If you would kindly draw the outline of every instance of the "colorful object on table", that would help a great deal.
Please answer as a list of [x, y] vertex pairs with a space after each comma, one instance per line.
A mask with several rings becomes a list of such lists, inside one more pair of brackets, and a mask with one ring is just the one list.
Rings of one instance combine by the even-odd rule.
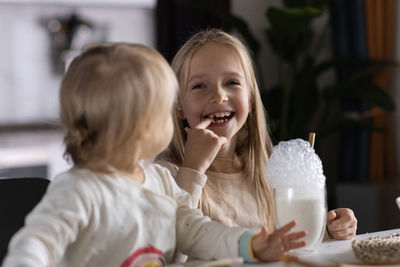
[[400, 233], [393, 233], [395, 234], [390, 234], [378, 236], [374, 236], [366, 239], [360, 240], [359, 241], [355, 240], [352, 243], [352, 247], [353, 251], [358, 258], [362, 261], [367, 263], [382, 264], [400, 263]]

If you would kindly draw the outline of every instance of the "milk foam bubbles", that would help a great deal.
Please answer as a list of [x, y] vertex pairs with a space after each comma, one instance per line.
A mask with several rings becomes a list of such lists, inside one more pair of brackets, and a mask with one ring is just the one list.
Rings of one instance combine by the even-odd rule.
[[296, 186], [309, 187], [315, 187], [313, 186], [321, 187], [325, 186], [325, 181], [326, 179], [323, 173], [321, 160], [307, 141], [300, 139], [294, 139], [289, 141], [281, 142], [276, 146], [275, 146], [266, 167], [266, 174], [269, 183], [273, 188], [284, 187], [292, 187]]
[[318, 245], [321, 241], [325, 230], [327, 209], [326, 204], [325, 177], [323, 173], [321, 160], [307, 141], [300, 139], [295, 139], [284, 142], [281, 142], [275, 147], [266, 167], [266, 176], [271, 186], [274, 190], [275, 208], [276, 214], [275, 219], [277, 228], [281, 227], [294, 219], [298, 223], [292, 231], [307, 231], [306, 242], [306, 250]]

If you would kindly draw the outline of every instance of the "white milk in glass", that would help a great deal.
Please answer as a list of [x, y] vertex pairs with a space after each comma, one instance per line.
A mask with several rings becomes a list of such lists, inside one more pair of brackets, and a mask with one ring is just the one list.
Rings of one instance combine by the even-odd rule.
[[293, 220], [296, 220], [297, 224], [292, 230], [292, 232], [296, 232], [306, 230], [307, 234], [304, 240], [306, 241], [306, 246], [295, 251], [301, 252], [312, 252], [314, 247], [321, 243], [325, 229], [327, 212], [326, 203], [326, 196], [325, 187], [319, 188], [283, 187], [285, 188], [275, 188], [274, 191], [275, 196], [276, 224], [277, 228], [281, 227]]

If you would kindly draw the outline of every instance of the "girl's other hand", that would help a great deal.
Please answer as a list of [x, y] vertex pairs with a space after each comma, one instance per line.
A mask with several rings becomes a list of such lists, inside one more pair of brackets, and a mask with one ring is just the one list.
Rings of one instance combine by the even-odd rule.
[[356, 234], [357, 226], [357, 220], [352, 210], [347, 208], [340, 208], [328, 212], [327, 217], [327, 229], [328, 233], [332, 238], [342, 240], [346, 240], [354, 238]]
[[254, 255], [258, 260], [263, 261], [276, 261], [282, 258], [283, 256], [287, 259], [297, 259], [297, 257], [291, 254], [287, 253], [290, 249], [296, 249], [302, 247], [306, 245], [305, 241], [300, 241], [298, 240], [304, 237], [308, 234], [304, 231], [289, 233], [289, 232], [296, 224], [295, 220], [291, 222], [276, 230], [272, 233], [268, 233], [268, 231], [265, 226], [261, 228], [261, 232], [254, 237], [252, 241], [252, 246]]
[[185, 146], [185, 153], [184, 160], [182, 166], [184, 167], [191, 168], [200, 172], [203, 173], [208, 169], [213, 161], [220, 150], [227, 142], [227, 137], [220, 137], [213, 132], [206, 128], [212, 123], [213, 119], [207, 118], [199, 123], [199, 124], [192, 128], [184, 128], [187, 134], [187, 138]]

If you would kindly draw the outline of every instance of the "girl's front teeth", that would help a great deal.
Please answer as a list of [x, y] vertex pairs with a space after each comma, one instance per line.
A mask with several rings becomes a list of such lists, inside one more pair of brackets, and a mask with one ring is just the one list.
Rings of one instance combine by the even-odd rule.
[[214, 117], [226, 117], [230, 116], [231, 112], [225, 112], [221, 113], [217, 113], [211, 116]]
[[223, 123], [228, 121], [230, 116], [231, 116], [231, 112], [219, 112], [221, 113], [217, 113], [210, 116], [210, 118], [212, 118], [215, 124], [216, 123]]

